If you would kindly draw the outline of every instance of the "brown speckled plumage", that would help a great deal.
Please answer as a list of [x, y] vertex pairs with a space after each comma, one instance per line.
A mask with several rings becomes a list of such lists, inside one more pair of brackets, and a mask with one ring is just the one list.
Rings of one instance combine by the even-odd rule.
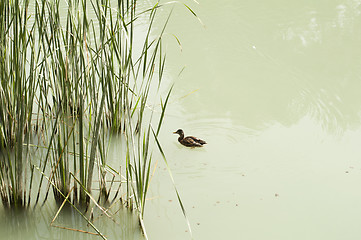
[[183, 145], [189, 147], [203, 147], [201, 146], [207, 143], [205, 141], [200, 139], [193, 136], [190, 136], [184, 137], [184, 133], [182, 129], [178, 129], [174, 134], [179, 134], [179, 136], [178, 141]]

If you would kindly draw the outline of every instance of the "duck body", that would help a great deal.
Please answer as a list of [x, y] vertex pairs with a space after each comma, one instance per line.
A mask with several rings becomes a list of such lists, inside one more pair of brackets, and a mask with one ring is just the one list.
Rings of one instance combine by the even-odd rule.
[[202, 147], [202, 146], [207, 143], [204, 140], [197, 138], [193, 136], [190, 136], [184, 137], [184, 133], [182, 129], [178, 129], [174, 134], [179, 134], [178, 141], [183, 145], [189, 147]]

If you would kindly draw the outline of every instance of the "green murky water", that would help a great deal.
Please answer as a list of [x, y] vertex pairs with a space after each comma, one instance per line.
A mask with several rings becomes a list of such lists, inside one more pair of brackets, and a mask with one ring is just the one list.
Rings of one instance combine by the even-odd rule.
[[[177, 35], [182, 43], [182, 53], [178, 49], [176, 41], [171, 35], [168, 40], [168, 74], [175, 87], [161, 137], [174, 178], [186, 209], [195, 239], [359, 239], [361, 235], [359, 224], [361, 220], [361, 127], [361, 1], [279, 1], [199, 1], [199, 5], [190, 3], [206, 27], [202, 27], [186, 8], [176, 6], [168, 31]], [[151, 239], [191, 239], [163, 162], [159, 164], [153, 184], [145, 222]], [[194, 135], [205, 139], [209, 143], [202, 149], [188, 149], [179, 145], [172, 132], [182, 127], [186, 134]], [[177, 77], [184, 65], [186, 69]]]
[[[361, 0], [305, 1], [266, 0], [260, 1], [211, 1], [199, 0], [199, 4], [189, 1], [184, 1], [198, 14], [204, 26], [182, 4], [176, 4], [167, 31], [165, 42], [167, 54], [166, 87], [175, 81], [175, 87], [167, 109], [167, 114], [160, 136], [175, 182], [189, 219], [194, 239], [252, 239], [256, 240], [271, 239], [283, 240], [300, 239], [354, 240], [361, 238], [361, 189]], [[155, 158], [156, 169], [152, 178], [145, 219], [145, 223], [149, 239], [192, 239], [189, 232], [164, 162], [159, 158]], [[10, 217], [1, 213], [2, 236], [7, 235], [6, 239], [89, 239], [90, 235], [49, 227], [57, 208], [49, 204], [38, 211], [30, 222], [9, 221]], [[100, 217], [100, 225], [108, 239], [142, 239], [136, 219], [124, 211], [115, 222]], [[203, 138], [209, 143], [203, 149], [188, 149], [177, 143], [177, 136], [171, 133], [179, 128], [183, 128], [185, 133]], [[89, 229], [83, 221], [75, 215], [59, 217], [55, 225], [80, 229]], [[182, 43], [182, 52], [176, 40], [172, 34], [176, 35]], [[169, 12], [164, 10], [164, 19]]]

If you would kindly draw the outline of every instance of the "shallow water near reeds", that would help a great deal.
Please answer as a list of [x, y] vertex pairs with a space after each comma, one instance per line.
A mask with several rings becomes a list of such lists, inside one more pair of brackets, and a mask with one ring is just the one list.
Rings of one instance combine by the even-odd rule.
[[[361, 146], [361, 0], [305, 1], [249, 1], [230, 0], [225, 2], [198, 0], [199, 4], [186, 1], [200, 18], [204, 26], [182, 5], [176, 5], [169, 23], [165, 40], [167, 60], [164, 89], [175, 83], [159, 139], [161, 143], [191, 226], [193, 237], [198, 240], [213, 239], [296, 240], [301, 239], [355, 240], [361, 238]], [[192, 239], [165, 164], [155, 149], [153, 160], [155, 170], [151, 180], [145, 214], [145, 225], [149, 239]], [[1, 239], [99, 239], [88, 234], [49, 226], [58, 208], [48, 202], [29, 217], [29, 221], [10, 221], [4, 211], [0, 212]], [[136, 219], [127, 210], [117, 216], [116, 222], [100, 217], [100, 229], [110, 239], [143, 239]], [[191, 149], [181, 146], [173, 133], [181, 127], [187, 135], [194, 135], [208, 141], [206, 147]], [[75, 213], [69, 216], [61, 215], [53, 225], [91, 231], [80, 217]], [[182, 45], [181, 51], [172, 33], [178, 37]], [[169, 12], [164, 10], [164, 20]]]
[[[1, 234], [0, 239], [55, 239], [101, 239], [87, 222], [74, 210], [70, 207], [64, 207], [58, 215], [55, 215], [60, 206], [49, 204], [52, 200], [46, 202], [44, 206], [35, 208], [35, 210], [17, 212], [0, 210], [0, 226]], [[129, 239], [140, 240], [144, 238], [139, 226], [138, 218], [118, 203], [113, 205], [109, 211], [115, 213], [114, 217], [109, 218], [100, 212], [98, 212], [96, 206], [91, 213], [94, 215], [93, 222], [101, 231], [104, 236], [108, 239]], [[88, 218], [90, 213], [86, 214]]]

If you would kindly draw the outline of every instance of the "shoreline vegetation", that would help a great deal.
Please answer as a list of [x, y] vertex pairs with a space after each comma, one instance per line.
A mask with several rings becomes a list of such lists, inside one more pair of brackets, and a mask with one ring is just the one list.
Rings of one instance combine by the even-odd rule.
[[[105, 238], [84, 213], [88, 210], [90, 204], [97, 207], [107, 216], [107, 210], [100, 205], [111, 204], [119, 198], [127, 208], [137, 211], [143, 229], [143, 217], [148, 189], [152, 171], [152, 147], [157, 146], [165, 160], [165, 156], [157, 137], [160, 131], [172, 86], [164, 99], [160, 97], [160, 102], [151, 105], [150, 97], [157, 95], [161, 85], [166, 61], [166, 56], [162, 44], [162, 38], [171, 15], [171, 11], [160, 29], [154, 33], [154, 24], [157, 13], [161, 6], [159, 2], [145, 10], [137, 10], [137, 0], [118, 0], [114, 7], [109, 0], [93, 1], [78, 0], [66, 2], [66, 10], [60, 8], [60, 0], [41, 0], [32, 2], [15, 0], [0, 2], [0, 184], [0, 195], [4, 209], [27, 209], [45, 204], [51, 193], [59, 207], [58, 214], [66, 203], [76, 209], [102, 238]], [[109, 145], [114, 136], [119, 143], [119, 160], [116, 165], [111, 165], [107, 162]], [[158, 117], [152, 116], [156, 105], [161, 109]], [[140, 24], [147, 29], [140, 35], [136, 27]], [[96, 17], [89, 18], [89, 11]], [[184, 209], [177, 192], [183, 213]], [[31, 15], [28, 8], [34, 8]], [[94, 188], [100, 189], [95, 195]]]

